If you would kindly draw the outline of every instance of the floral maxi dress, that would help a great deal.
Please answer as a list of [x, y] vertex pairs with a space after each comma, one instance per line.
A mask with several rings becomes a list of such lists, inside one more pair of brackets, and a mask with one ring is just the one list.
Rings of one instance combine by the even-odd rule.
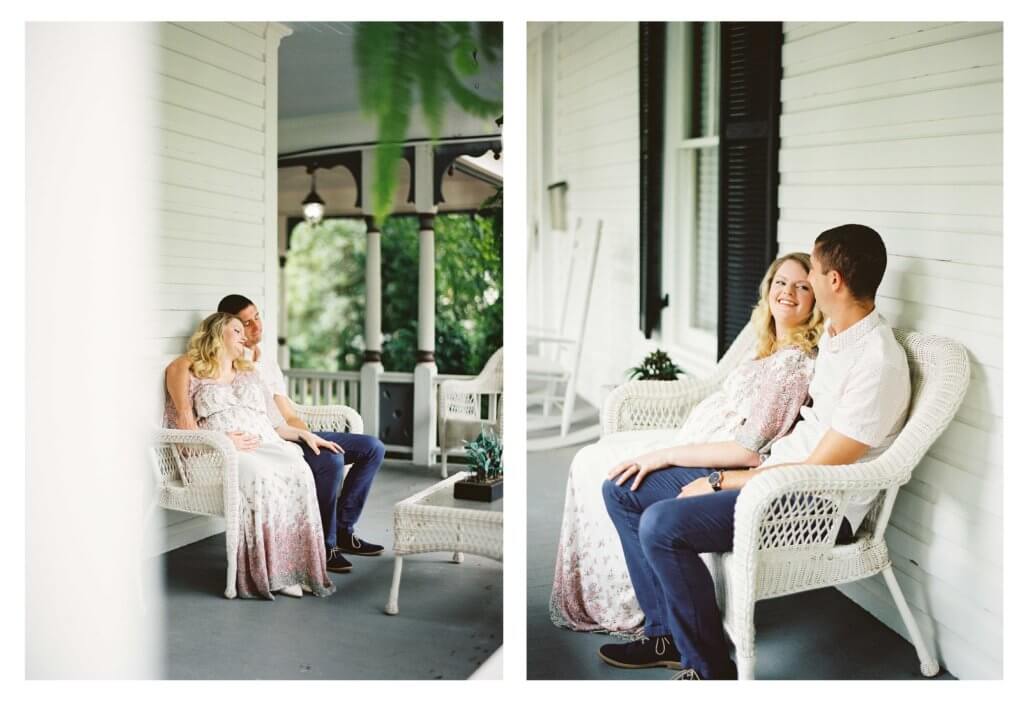
[[[239, 597], [275, 599], [272, 592], [293, 584], [307, 585], [315, 596], [328, 596], [336, 590], [327, 573], [324, 539], [312, 473], [298, 445], [282, 439], [273, 428], [285, 422], [268, 391], [256, 372], [238, 372], [230, 384], [211, 379], [191, 378], [189, 391], [199, 428], [223, 432], [240, 431], [258, 435], [263, 442], [253, 451], [238, 451], [239, 517], [239, 537], [236, 586]], [[173, 428], [175, 412], [169, 400], [164, 422]]]
[[618, 535], [606, 511], [601, 486], [612, 466], [650, 451], [677, 445], [735, 440], [745, 447], [766, 455], [774, 441], [790, 432], [806, 399], [813, 368], [813, 359], [798, 349], [787, 348], [762, 359], [744, 361], [725, 378], [721, 388], [704, 399], [689, 413], [681, 429], [626, 431], [603, 436], [598, 442], [582, 448], [574, 457], [568, 480], [549, 611], [552, 623], [571, 630], [619, 633], [630, 636], [640, 633], [644, 618], [632, 588]]

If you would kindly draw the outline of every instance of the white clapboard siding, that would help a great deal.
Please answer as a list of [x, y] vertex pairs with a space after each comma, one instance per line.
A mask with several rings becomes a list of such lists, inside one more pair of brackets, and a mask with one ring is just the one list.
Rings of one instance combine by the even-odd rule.
[[[157, 290], [158, 350], [163, 355], [161, 365], [183, 352], [189, 336], [225, 294], [242, 293], [263, 309], [276, 274], [276, 221], [272, 227], [268, 221], [268, 158], [276, 149], [276, 114], [268, 114], [268, 105], [276, 105], [276, 96], [267, 93], [277, 85], [267, 80], [276, 70], [276, 42], [267, 38], [267, 24], [191, 23], [163, 23], [157, 34], [157, 66], [149, 97], [154, 101], [156, 144], [160, 167], [157, 179], [159, 197], [160, 265], [154, 284]], [[222, 519], [164, 512], [162, 550], [177, 548], [224, 530]], [[268, 55], [274, 60], [268, 69]]]
[[153, 89], [158, 99], [169, 104], [185, 107], [232, 123], [236, 123], [251, 129], [262, 130], [264, 114], [263, 108], [190, 83], [166, 76], [160, 76], [158, 81], [153, 84]]
[[257, 154], [263, 153], [263, 129], [255, 129], [202, 112], [198, 107], [191, 109], [161, 101], [158, 105], [158, 118], [162, 127], [175, 132], [205, 139]]
[[[243, 222], [260, 223], [264, 222], [264, 210], [262, 202], [231, 195], [226, 195], [201, 189], [200, 187], [184, 186], [163, 182], [160, 189], [161, 195], [160, 203], [163, 209], [201, 215], [218, 216]], [[160, 165], [169, 170], [171, 164], [165, 162]]]
[[[568, 221], [571, 230], [578, 218], [584, 220], [585, 242], [591, 241], [598, 218], [604, 222], [601, 244], [580, 372], [579, 393], [590, 402], [599, 405], [606, 385], [620, 383], [623, 369], [635, 362], [641, 335], [638, 330], [637, 288], [639, 195], [639, 133], [638, 27], [637, 23], [567, 23], [550, 26], [545, 44], [552, 52], [541, 57], [553, 74], [551, 102], [553, 133], [547, 135], [554, 147], [551, 181], [543, 183], [542, 193], [551, 182], [567, 181]], [[569, 256], [570, 233], [548, 232], [542, 237], [544, 277], [552, 281], [549, 309], [548, 325], [557, 325]], [[567, 329], [575, 329], [579, 317], [577, 305], [572, 304]], [[616, 327], [626, 332], [608, 334], [608, 319], [616, 319]], [[583, 270], [574, 271], [574, 284], [583, 285]], [[586, 351], [600, 347], [600, 353]]]
[[267, 49], [266, 42], [262, 32], [256, 35], [230, 23], [222, 22], [178, 22], [177, 26], [232, 48], [232, 49], [246, 53], [262, 62], [265, 57]]
[[[946, 668], [961, 679], [1002, 677], [1003, 422], [1002, 185], [1002, 29], [999, 23], [891, 23], [785, 24], [783, 61], [778, 240], [780, 251], [808, 250], [821, 230], [853, 221], [875, 227], [886, 241], [891, 260], [879, 292], [878, 307], [893, 326], [943, 335], [963, 343], [971, 357], [972, 379], [966, 400], [948, 430], [937, 440], [898, 497], [887, 536], [895, 568], [910, 605]], [[907, 635], [883, 583], [877, 578], [841, 589], [901, 635]]]
[[[801, 74], [795, 65], [785, 68], [781, 88], [783, 101], [793, 98], [805, 98], [811, 95], [836, 92], [894, 80], [904, 80], [920, 75], [929, 75], [981, 65], [999, 65], [1002, 61], [1002, 36], [996, 25], [986, 25], [987, 33], [892, 53], [882, 53], [875, 58], [865, 58]], [[884, 51], [883, 47], [875, 46], [877, 51]]]
[[229, 243], [234, 245], [263, 247], [264, 233], [262, 225], [235, 221], [219, 217], [206, 217], [171, 211], [162, 211], [161, 216], [161, 231], [165, 236], [188, 240]]
[[185, 161], [207, 165], [231, 172], [258, 177], [262, 177], [264, 170], [264, 156], [260, 153], [254, 153], [226, 145], [212, 142], [208, 139], [167, 130], [162, 128], [159, 134], [158, 155]]
[[978, 85], [1001, 81], [1003, 76], [1002, 66], [979, 66], [933, 75], [922, 76], [861, 87], [836, 93], [819, 94], [791, 100], [794, 115], [806, 110], [902, 95], [918, 90], [938, 90], [963, 86]]
[[161, 162], [163, 183], [223, 194], [242, 199], [263, 202], [263, 176], [252, 176], [182, 160], [171, 158], [163, 158]]
[[199, 60], [209, 65], [218, 67], [258, 83], [264, 83], [265, 71], [265, 60], [261, 57], [256, 57], [221, 42], [210, 39], [196, 32], [173, 23], [161, 23], [158, 38], [159, 44], [165, 48]]
[[186, 55], [160, 47], [157, 51], [157, 66], [160, 74], [214, 90], [224, 95], [261, 107], [265, 105], [264, 84]]

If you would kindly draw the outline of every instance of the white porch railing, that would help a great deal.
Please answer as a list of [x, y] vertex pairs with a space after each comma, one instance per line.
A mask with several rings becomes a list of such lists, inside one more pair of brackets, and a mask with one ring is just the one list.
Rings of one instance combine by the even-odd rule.
[[[363, 400], [360, 371], [348, 371], [332, 372], [290, 368], [284, 370], [289, 397], [295, 402], [309, 405], [342, 404], [358, 409], [366, 421], [367, 402]], [[431, 421], [436, 427], [437, 403], [437, 387], [440, 382], [449, 379], [472, 379], [470, 375], [442, 374], [433, 378], [430, 396], [425, 398], [413, 397], [413, 403], [428, 402]], [[384, 371], [377, 377], [380, 383], [403, 384], [414, 385], [414, 374], [410, 372], [396, 372]], [[385, 448], [390, 452], [409, 453], [411, 459], [412, 447], [407, 445], [396, 445], [385, 443]], [[435, 429], [430, 450], [431, 464], [440, 453], [438, 437]], [[461, 455], [465, 453], [460, 449], [449, 451], [449, 455]]]
[[342, 404], [359, 410], [361, 406], [360, 397], [360, 373], [356, 371], [329, 372], [299, 369], [288, 369], [284, 371], [287, 382], [288, 396], [296, 403], [312, 405]]

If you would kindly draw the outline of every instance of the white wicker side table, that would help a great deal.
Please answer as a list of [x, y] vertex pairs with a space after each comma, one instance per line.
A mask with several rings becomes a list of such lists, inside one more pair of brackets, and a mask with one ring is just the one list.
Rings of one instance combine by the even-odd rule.
[[468, 477], [473, 473], [463, 471], [397, 503], [394, 512], [394, 543], [395, 561], [392, 584], [385, 612], [390, 615], [398, 615], [398, 596], [404, 556], [419, 553], [453, 551], [453, 562], [461, 563], [465, 552], [501, 561], [503, 554], [502, 546], [503, 524], [503, 499], [488, 503], [453, 498], [454, 484]]

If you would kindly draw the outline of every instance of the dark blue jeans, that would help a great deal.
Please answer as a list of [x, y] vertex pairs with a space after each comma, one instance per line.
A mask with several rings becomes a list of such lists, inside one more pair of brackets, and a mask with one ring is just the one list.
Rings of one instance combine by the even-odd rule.
[[[696, 670], [703, 679], [735, 678], [735, 668], [730, 659], [713, 580], [698, 553], [731, 552], [733, 544], [735, 503], [740, 491], [725, 490], [695, 497], [676, 499], [682, 487], [695, 479], [704, 478], [714, 470], [704, 468], [671, 467], [649, 474], [636, 492], [629, 491], [630, 479], [620, 487], [612, 481], [603, 482], [603, 495], [607, 510], [619, 534], [631, 580], [638, 600], [645, 614], [645, 632], [648, 637], [670, 634], [680, 654], [682, 666]], [[849, 524], [844, 519], [839, 538], [850, 536]]]
[[[305, 459], [313, 473], [327, 550], [337, 545], [337, 532], [352, 533], [365, 504], [371, 484], [383, 461], [385, 452], [383, 444], [375, 437], [361, 434], [328, 432], [315, 432], [323, 439], [337, 443], [343, 448], [345, 454], [337, 454], [322, 448], [318, 456], [304, 443], [300, 443]], [[343, 470], [346, 463], [353, 464], [343, 481]]]

